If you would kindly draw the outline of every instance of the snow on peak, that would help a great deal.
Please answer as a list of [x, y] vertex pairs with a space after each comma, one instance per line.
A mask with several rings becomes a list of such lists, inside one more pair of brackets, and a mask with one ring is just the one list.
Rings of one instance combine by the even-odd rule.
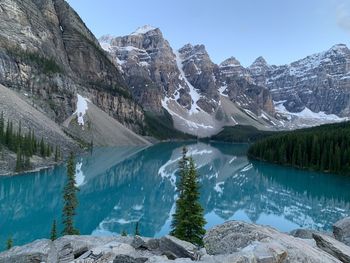
[[240, 62], [234, 57], [231, 57], [227, 59], [220, 64], [220, 67], [236, 67], [241, 66]]
[[134, 32], [130, 35], [136, 35], [145, 34], [150, 31], [152, 31], [158, 28], [149, 25], [145, 25], [141, 27], [140, 27]]
[[337, 44], [333, 46], [332, 45], [331, 50], [338, 50], [347, 49], [347, 45], [345, 44]]
[[88, 102], [91, 102], [86, 98], [82, 97], [81, 95], [77, 94], [77, 108], [74, 114], [76, 114], [78, 119], [78, 124], [82, 126], [84, 126], [84, 117], [88, 109]]

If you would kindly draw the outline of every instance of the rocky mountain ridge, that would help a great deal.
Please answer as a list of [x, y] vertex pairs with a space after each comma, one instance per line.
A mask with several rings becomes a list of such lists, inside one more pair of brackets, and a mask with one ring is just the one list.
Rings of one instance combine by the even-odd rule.
[[173, 50], [158, 27], [145, 26], [138, 29], [132, 34], [122, 37], [104, 36], [99, 39], [101, 45], [118, 65], [131, 87], [131, 92], [139, 103], [147, 110], [159, 114], [164, 110], [168, 111], [172, 117], [176, 128], [185, 132], [200, 136], [212, 135], [226, 125], [244, 124], [256, 126], [260, 129], [287, 129], [345, 120], [349, 114], [350, 101], [348, 77], [350, 73], [349, 63], [350, 55], [349, 49], [344, 45], [337, 45], [325, 52], [313, 55], [288, 65], [280, 66], [269, 65], [262, 56], [257, 58], [252, 65], [245, 69], [235, 57], [229, 58], [218, 65], [212, 62], [204, 46], [187, 44], [178, 50]]
[[295, 113], [300, 112], [307, 108], [316, 113], [321, 112], [328, 114], [334, 114], [340, 117], [345, 117], [349, 116], [350, 68], [350, 51], [346, 45], [342, 44], [338, 44], [326, 51], [312, 55], [287, 65], [277, 66], [271, 66], [262, 58], [257, 59], [248, 69], [254, 82], [269, 89], [275, 102], [282, 102], [287, 111]]
[[[160, 114], [165, 110], [169, 112], [174, 121], [175, 127], [182, 131], [200, 136], [213, 135], [225, 125], [232, 125], [236, 123], [235, 117], [241, 113], [249, 119], [248, 123], [252, 123], [263, 129], [269, 124], [269, 120], [259, 117], [263, 111], [273, 117], [274, 111], [271, 97], [266, 89], [250, 83], [245, 79], [226, 74], [230, 67], [218, 66], [212, 62], [204, 46], [187, 44], [177, 51], [172, 49], [168, 41], [164, 39], [162, 32], [157, 28], [145, 25], [129, 35], [121, 37], [104, 36], [100, 38], [100, 44], [111, 56], [114, 61], [118, 64], [131, 88], [131, 92], [136, 100], [143, 106], [145, 110]], [[250, 116], [245, 112], [237, 109], [237, 114], [232, 114], [232, 105], [227, 108], [222, 105], [222, 97], [227, 97], [229, 102], [244, 106], [246, 110], [254, 116]]]

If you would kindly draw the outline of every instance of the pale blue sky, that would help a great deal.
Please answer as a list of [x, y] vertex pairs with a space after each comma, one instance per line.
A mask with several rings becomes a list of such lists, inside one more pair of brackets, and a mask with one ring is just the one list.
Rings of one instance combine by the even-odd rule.
[[235, 56], [245, 66], [249, 65], [260, 55], [264, 56], [269, 64], [285, 64], [314, 53], [326, 50], [338, 43], [350, 44], [350, 0], [97, 0], [68, 0], [94, 34], [99, 37], [105, 34], [110, 34], [118, 36], [132, 33], [137, 27], [148, 24], [160, 28], [172, 47], [178, 49], [187, 43], [198, 44], [204, 44], [213, 61], [219, 63], [231, 56]]

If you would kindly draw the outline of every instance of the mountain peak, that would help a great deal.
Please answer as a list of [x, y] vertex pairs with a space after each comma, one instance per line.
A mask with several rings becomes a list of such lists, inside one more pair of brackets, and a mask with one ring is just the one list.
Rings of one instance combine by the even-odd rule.
[[225, 60], [221, 63], [220, 62], [220, 67], [234, 67], [241, 66], [240, 62], [234, 57], [233, 56]]
[[337, 44], [333, 46], [332, 46], [330, 50], [329, 51], [339, 52], [344, 53], [344, 52], [348, 52], [349, 50], [346, 44]]
[[144, 25], [144, 26], [137, 28], [136, 31], [131, 34], [132, 35], [142, 35], [147, 33], [151, 31], [153, 31], [159, 29], [150, 25]]
[[267, 63], [265, 59], [263, 58], [265, 57], [259, 56], [253, 63], [252, 65], [267, 65]]

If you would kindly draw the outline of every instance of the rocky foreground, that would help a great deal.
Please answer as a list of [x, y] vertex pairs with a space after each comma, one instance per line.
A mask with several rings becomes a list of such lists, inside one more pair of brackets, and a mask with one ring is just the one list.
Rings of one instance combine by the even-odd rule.
[[138, 263], [151, 262], [155, 263], [162, 262], [189, 262], [193, 261], [213, 263], [272, 263], [305, 262], [311, 263], [350, 262], [350, 218], [346, 218], [334, 224], [333, 233], [321, 233], [316, 231], [299, 229], [288, 234], [279, 232], [271, 227], [263, 226], [237, 221], [229, 221], [208, 231], [204, 239], [205, 248], [199, 249], [194, 245], [170, 236], [166, 236], [159, 239], [147, 238], [137, 236], [133, 237], [104, 237], [82, 236], [65, 236], [53, 241], [45, 239], [39, 240], [21, 247], [16, 247], [0, 254], [0, 263], [6, 262], [19, 263], [35, 263], [40, 262], [51, 263], [55, 262], [64, 263], [68, 262], [83, 263]]

